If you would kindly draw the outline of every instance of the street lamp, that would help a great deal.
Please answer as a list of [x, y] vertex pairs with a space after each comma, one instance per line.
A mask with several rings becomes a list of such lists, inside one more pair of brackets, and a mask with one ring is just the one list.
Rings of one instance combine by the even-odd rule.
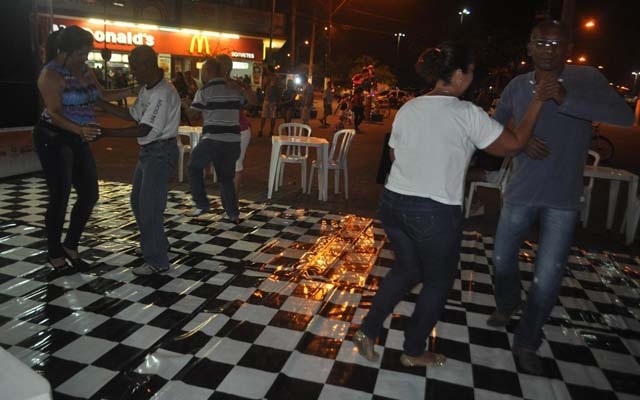
[[635, 71], [631, 73], [634, 77], [632, 92], [636, 91], [635, 90], [638, 77], [639, 74], [640, 76], [640, 71]]
[[462, 10], [457, 13], [460, 15], [460, 22], [462, 25], [465, 14], [466, 15], [470, 15], [470, 10], [466, 9], [468, 8], [463, 8]]
[[401, 38], [407, 36], [403, 33], [402, 33], [398, 32], [400, 33], [396, 33], [393, 35], [397, 37], [397, 53], [396, 57], [399, 58], [399, 50]]

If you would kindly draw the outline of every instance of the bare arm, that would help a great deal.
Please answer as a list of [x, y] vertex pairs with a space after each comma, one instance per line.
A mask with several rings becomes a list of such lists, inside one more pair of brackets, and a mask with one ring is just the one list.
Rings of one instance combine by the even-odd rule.
[[139, 124], [127, 127], [119, 128], [102, 128], [102, 132], [103, 136], [110, 137], [141, 137], [145, 136], [150, 132], [152, 128], [148, 125], [144, 124]]
[[124, 120], [130, 121], [134, 121], [127, 108], [119, 107], [112, 104], [107, 101], [103, 100], [98, 100], [96, 103], [98, 106], [111, 114], [116, 116]]
[[62, 95], [64, 90], [65, 84], [64, 78], [57, 72], [45, 68], [41, 73], [37, 82], [38, 88], [43, 98], [45, 106], [53, 124], [59, 127], [76, 134], [86, 140], [94, 140], [97, 136], [101, 134], [100, 128], [96, 125], [81, 125], [65, 117], [62, 111]]
[[131, 86], [119, 89], [109, 89], [104, 88], [94, 75], [93, 71], [89, 70], [89, 75], [92, 82], [98, 89], [101, 98], [107, 102], [120, 100], [129, 96], [137, 96], [140, 88], [139, 86]]

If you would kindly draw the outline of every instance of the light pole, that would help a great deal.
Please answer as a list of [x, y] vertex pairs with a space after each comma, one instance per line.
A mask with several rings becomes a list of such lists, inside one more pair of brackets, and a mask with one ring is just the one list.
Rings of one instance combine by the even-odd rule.
[[632, 93], [635, 92], [636, 85], [638, 77], [639, 74], [640, 76], [640, 71], [637, 72], [635, 71], [631, 73], [634, 77], [632, 92]]
[[466, 8], [463, 8], [462, 10], [457, 13], [460, 15], [460, 22], [462, 25], [465, 14], [466, 15], [470, 15], [470, 10]]
[[399, 50], [401, 38], [407, 36], [403, 33], [398, 32], [393, 35], [397, 37], [397, 52], [396, 57], [399, 58]]

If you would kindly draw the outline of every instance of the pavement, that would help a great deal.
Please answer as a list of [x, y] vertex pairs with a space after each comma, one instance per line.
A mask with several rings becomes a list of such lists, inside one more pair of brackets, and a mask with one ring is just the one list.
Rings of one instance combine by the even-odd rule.
[[[349, 153], [349, 199], [345, 198], [342, 180], [339, 194], [334, 193], [333, 173], [329, 177], [329, 192], [328, 201], [319, 201], [317, 197], [317, 186], [311, 195], [303, 193], [300, 186], [300, 168], [294, 165], [286, 166], [283, 186], [273, 193], [271, 201], [303, 209], [319, 209], [341, 214], [354, 214], [365, 217], [376, 217], [378, 198], [384, 186], [375, 182], [385, 134], [391, 131], [391, 126], [396, 110], [380, 122], [366, 121], [360, 126], [360, 132], [356, 135]], [[626, 185], [621, 185], [612, 231], [605, 228], [607, 203], [608, 183], [596, 180], [593, 191], [590, 217], [586, 228], [577, 227], [574, 244], [586, 249], [627, 253], [633, 256], [640, 255], [640, 244], [637, 239], [629, 246], [624, 245], [624, 238], [619, 231], [626, 199]], [[268, 122], [265, 127], [265, 137], [257, 137], [260, 125], [260, 118], [251, 118], [252, 136], [245, 158], [239, 197], [250, 201], [267, 201], [267, 186], [271, 141], [268, 135]], [[117, 138], [103, 138], [93, 143], [92, 147], [96, 160], [100, 179], [117, 182], [130, 183], [138, 154], [138, 147], [133, 139]], [[495, 232], [500, 206], [500, 198], [495, 190], [480, 188], [477, 196], [485, 206], [485, 214], [464, 220], [464, 229], [492, 236]], [[626, 133], [613, 132], [617, 155], [611, 166], [629, 169], [636, 164], [634, 155], [617, 138], [640, 137], [640, 135], [630, 135]], [[319, 119], [311, 119], [312, 135], [331, 141], [338, 119], [335, 115], [328, 118], [330, 128], [322, 128]], [[179, 182], [175, 176], [170, 183], [170, 189], [189, 191], [188, 178], [185, 171], [184, 182]], [[106, 115], [99, 115], [100, 122], [106, 126], [122, 126], [122, 122]], [[207, 192], [212, 195], [219, 195], [218, 185], [207, 175]], [[533, 229], [529, 238], [536, 241], [536, 233]], [[316, 109], [321, 110], [321, 102], [316, 98]], [[315, 159], [315, 151], [310, 151], [310, 157]], [[185, 156], [185, 170], [189, 159]], [[283, 120], [277, 120], [276, 128]]]

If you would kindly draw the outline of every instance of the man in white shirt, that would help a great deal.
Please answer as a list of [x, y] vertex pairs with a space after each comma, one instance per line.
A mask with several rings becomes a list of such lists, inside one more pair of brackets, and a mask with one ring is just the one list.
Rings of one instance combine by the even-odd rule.
[[138, 46], [132, 51], [129, 59], [131, 72], [142, 87], [133, 106], [127, 110], [104, 102], [100, 103], [104, 108], [123, 119], [137, 122], [133, 126], [115, 129], [103, 129], [105, 136], [136, 137], [140, 147], [139, 159], [134, 172], [130, 199], [131, 207], [140, 231], [140, 245], [144, 263], [132, 271], [136, 275], [150, 275], [164, 272], [169, 269], [168, 252], [169, 244], [164, 228], [164, 211], [166, 207], [169, 177], [175, 171], [178, 155], [177, 138], [180, 119], [180, 98], [175, 88], [164, 79], [164, 71], [158, 67], [156, 52], [150, 46]]

